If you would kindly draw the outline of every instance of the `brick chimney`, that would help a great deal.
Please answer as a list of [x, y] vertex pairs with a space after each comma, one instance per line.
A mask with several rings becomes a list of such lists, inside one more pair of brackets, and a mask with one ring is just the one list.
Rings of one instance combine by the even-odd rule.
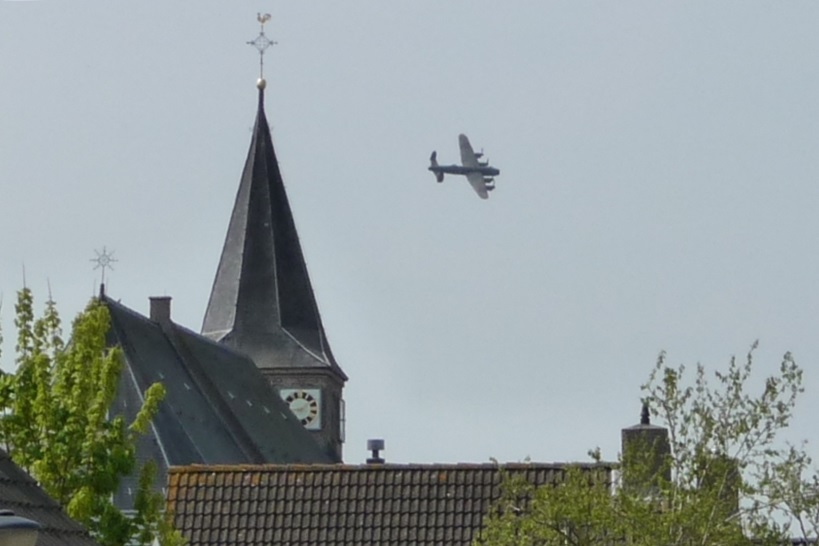
[[158, 296], [156, 297], [150, 297], [150, 319], [156, 322], [163, 323], [171, 323], [171, 296]]
[[657, 489], [662, 481], [668, 482], [671, 478], [669, 431], [665, 428], [651, 424], [649, 408], [645, 402], [642, 407], [641, 419], [638, 425], [622, 429], [621, 435], [622, 443], [622, 461], [623, 483], [624, 487], [642, 490], [647, 493]]

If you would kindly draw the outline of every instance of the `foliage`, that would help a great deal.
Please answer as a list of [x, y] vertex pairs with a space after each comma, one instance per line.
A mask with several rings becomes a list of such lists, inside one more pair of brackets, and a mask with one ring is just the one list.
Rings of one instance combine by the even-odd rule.
[[[625, 443], [619, 462], [619, 482], [615, 484], [587, 467], [569, 466], [560, 482], [536, 488], [524, 481], [508, 478], [504, 480], [503, 495], [486, 519], [486, 526], [478, 543], [495, 546], [518, 545], [576, 545], [626, 544], [638, 546], [786, 544], [792, 538], [815, 540], [819, 531], [819, 479], [803, 447], [792, 446], [780, 440], [781, 433], [790, 423], [799, 393], [803, 393], [802, 372], [789, 353], [784, 356], [777, 373], [766, 379], [759, 395], [749, 395], [755, 343], [742, 364], [733, 358], [726, 369], [709, 376], [699, 364], [690, 380], [684, 366], [668, 366], [662, 352], [643, 390], [646, 404], [667, 428], [667, 434], [650, 425], [641, 427], [635, 441]], [[599, 451], [589, 453], [599, 461]]]
[[[70, 342], [66, 344], [62, 339], [61, 321], [54, 302], [49, 298], [41, 318], [35, 318], [32, 292], [25, 288], [18, 293], [15, 323], [17, 330], [16, 373], [0, 376], [0, 442], [15, 462], [29, 472], [53, 499], [64, 507], [69, 515], [87, 526], [96, 540], [105, 545], [150, 544], [156, 537], [161, 543], [176, 546], [181, 538], [170, 527], [163, 508], [163, 496], [151, 488], [154, 472], [153, 463], [137, 468], [135, 446], [138, 437], [145, 433], [164, 395], [164, 387], [157, 382], [146, 391], [143, 404], [133, 422], [127, 424], [122, 416], [109, 417], [109, 409], [115, 398], [122, 365], [120, 348], [106, 346], [110, 322], [108, 310], [100, 301], [92, 300], [73, 322]], [[112, 500], [122, 478], [139, 471], [140, 484], [135, 515], [126, 515], [115, 507]]]

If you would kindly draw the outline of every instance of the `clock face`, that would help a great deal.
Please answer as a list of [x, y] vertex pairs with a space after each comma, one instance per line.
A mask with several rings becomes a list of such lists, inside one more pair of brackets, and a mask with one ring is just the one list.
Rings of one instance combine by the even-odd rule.
[[320, 389], [281, 389], [280, 393], [282, 398], [288, 405], [290, 410], [300, 421], [302, 425], [309, 430], [319, 430], [321, 425], [320, 418]]

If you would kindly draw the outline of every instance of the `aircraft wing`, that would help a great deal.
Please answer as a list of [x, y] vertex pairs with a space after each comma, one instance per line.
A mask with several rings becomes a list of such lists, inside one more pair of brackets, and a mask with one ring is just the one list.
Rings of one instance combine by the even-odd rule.
[[[486, 183], [482, 174], [478, 172], [473, 172], [466, 175], [468, 180], [470, 184], [478, 195], [483, 199], [488, 199], [488, 192], [486, 188]], [[467, 143], [468, 146], [468, 140]]]
[[468, 168], [479, 168], [480, 166], [476, 157], [473, 149], [466, 135], [460, 133], [459, 138], [459, 142], [462, 165]]

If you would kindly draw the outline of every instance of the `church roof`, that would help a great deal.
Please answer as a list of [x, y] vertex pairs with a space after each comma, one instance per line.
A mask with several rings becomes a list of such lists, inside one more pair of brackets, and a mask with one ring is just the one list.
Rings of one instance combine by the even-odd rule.
[[[174, 515], [174, 524], [192, 546], [227, 546], [276, 544], [353, 546], [363, 544], [384, 546], [403, 545], [471, 545], [479, 535], [491, 506], [500, 497], [503, 474], [518, 476], [537, 486], [559, 481], [568, 465], [528, 463], [497, 466], [493, 464], [349, 465], [188, 466], [170, 469], [168, 488], [168, 507]], [[576, 465], [586, 470], [605, 472], [610, 478], [611, 464]]]
[[[290, 463], [326, 463], [333, 462], [304, 428], [270, 386], [260, 371], [247, 356], [167, 320], [152, 320], [107, 297], [102, 297], [111, 315], [111, 343], [121, 346], [125, 359], [125, 367], [121, 375], [118, 397], [111, 411], [133, 418], [146, 390], [155, 382], [162, 382], [167, 393], [160, 406], [149, 435], [140, 440], [138, 455], [141, 460], [154, 459], [160, 468], [159, 484], [164, 484], [164, 473], [169, 466], [191, 464]], [[128, 496], [127, 483], [121, 494]], [[127, 505], [127, 497], [117, 503]]]
[[83, 526], [69, 517], [55, 500], [50, 497], [36, 482], [33, 478], [13, 462], [6, 452], [0, 448], [0, 508], [11, 510], [15, 515], [35, 521], [42, 526], [35, 546], [98, 546]]
[[247, 354], [262, 368], [330, 368], [343, 380], [347, 379], [333, 357], [324, 331], [280, 171], [264, 109], [264, 90], [260, 88], [255, 126], [202, 328], [204, 335], [238, 349]]

